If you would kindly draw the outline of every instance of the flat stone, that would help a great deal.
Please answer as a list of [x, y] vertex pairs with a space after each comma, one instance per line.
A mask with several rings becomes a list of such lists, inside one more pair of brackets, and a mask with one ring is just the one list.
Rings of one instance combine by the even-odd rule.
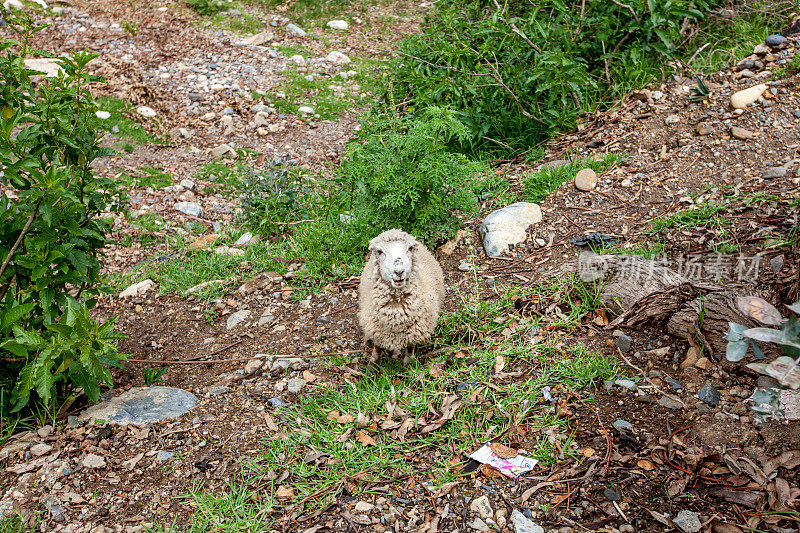
[[156, 453], [156, 461], [163, 463], [171, 462], [175, 457], [175, 452], [161, 450]]
[[707, 123], [701, 122], [696, 125], [696, 131], [699, 135], [704, 136], [710, 134], [713, 130]]
[[249, 360], [246, 364], [244, 369], [246, 374], [251, 374], [262, 368], [263, 364], [264, 364], [264, 360], [260, 358], [256, 358]]
[[285, 28], [286, 33], [291, 36], [302, 37], [306, 36], [306, 32], [298, 26], [292, 23], [288, 23]]
[[668, 124], [676, 124], [680, 122], [681, 121], [681, 117], [677, 114], [673, 114], [665, 118], [665, 123]]
[[54, 447], [45, 443], [38, 443], [31, 447], [30, 452], [35, 456], [40, 456], [46, 454]]
[[767, 84], [760, 84], [734, 93], [730, 98], [730, 104], [733, 109], [744, 109], [750, 104], [756, 102], [767, 88]]
[[771, 167], [766, 170], [762, 173], [762, 179], [771, 179], [782, 178], [786, 177], [787, 173], [788, 173], [786, 168], [782, 166], [774, 166], [776, 167]]
[[133, 388], [108, 400], [94, 405], [85, 410], [79, 415], [78, 420], [102, 420], [119, 425], [136, 424], [140, 425], [178, 417], [185, 413], [194, 407], [197, 401], [197, 397], [185, 390], [169, 387], [153, 386], [151, 387], [139, 387]]
[[235, 243], [234, 242], [234, 246], [242, 246], [247, 244], [252, 240], [254, 236], [251, 232], [246, 232], [246, 233], [239, 237]]
[[229, 330], [234, 328], [240, 324], [245, 320], [251, 315], [251, 311], [248, 309], [244, 309], [233, 313], [228, 316], [226, 323], [226, 328]]
[[663, 396], [656, 402], [660, 405], [665, 408], [675, 410], [681, 409], [685, 406], [679, 402], [667, 396]]
[[365, 501], [360, 501], [355, 504], [354, 509], [356, 512], [363, 513], [367, 513], [374, 509], [375, 505]]
[[489, 257], [498, 257], [508, 250], [509, 245], [523, 243], [528, 235], [527, 230], [531, 225], [541, 222], [542, 218], [541, 208], [537, 204], [526, 202], [518, 202], [496, 211], [487, 216], [482, 223], [479, 230], [483, 239], [484, 249]]
[[776, 273], [780, 272], [784, 263], [785, 259], [783, 254], [779, 255], [771, 258], [769, 262], [771, 270]]
[[120, 293], [119, 297], [122, 298], [136, 297], [144, 295], [155, 287], [155, 283], [152, 279], [147, 279], [129, 286]]
[[269, 43], [274, 40], [274, 36], [271, 32], [265, 31], [256, 34], [243, 40], [245, 44], [257, 46], [265, 45]]
[[626, 334], [622, 333], [615, 336], [614, 340], [616, 347], [618, 347], [621, 352], [625, 353], [630, 351], [632, 347], [633, 343], [633, 338]]
[[544, 533], [544, 529], [539, 525], [531, 520], [518, 510], [514, 509], [511, 515], [511, 523], [515, 532], [516, 533]]
[[349, 26], [348, 22], [344, 20], [332, 20], [327, 23], [327, 27], [337, 30], [348, 30]]
[[695, 512], [687, 510], [681, 510], [676, 516], [673, 521], [680, 530], [685, 533], [696, 533], [700, 531], [702, 527], [699, 514]]
[[627, 389], [636, 389], [637, 387], [636, 383], [630, 380], [626, 379], [620, 379], [613, 382], [618, 386]]
[[748, 130], [737, 126], [731, 126], [730, 131], [732, 136], [737, 139], [742, 140], [749, 140], [754, 138], [754, 134]]
[[703, 357], [699, 359], [698, 359], [695, 365], [696, 368], [707, 371], [712, 369], [713, 368], [713, 364], [707, 357]]
[[581, 191], [591, 191], [597, 186], [597, 175], [595, 171], [590, 168], [586, 168], [579, 171], [574, 178], [574, 183], [576, 188]]
[[180, 181], [180, 185], [186, 189], [191, 191], [195, 191], [196, 187], [196, 183], [191, 180], [187, 179], [183, 179]]
[[306, 380], [299, 378], [293, 378], [288, 380], [287, 385], [287, 391], [291, 393], [297, 393], [301, 391], [306, 384]]
[[699, 350], [692, 345], [687, 351], [685, 359], [681, 362], [680, 366], [685, 369], [695, 365], [699, 358], [700, 354]]
[[236, 158], [237, 154], [235, 150], [229, 144], [223, 143], [216, 147], [211, 149], [209, 152], [212, 158], [221, 158], [225, 157], [230, 158]]
[[312, 107], [306, 106], [302, 106], [298, 108], [298, 113], [302, 114], [303, 115], [307, 115], [314, 114], [314, 110]]
[[202, 208], [200, 204], [196, 202], [177, 202], [174, 206], [175, 210], [188, 215], [199, 218], [202, 218], [203, 212]]
[[209, 388], [209, 395], [214, 396], [218, 396], [226, 394], [231, 391], [230, 387], [223, 385], [214, 385]]
[[484, 495], [475, 499], [471, 502], [469, 507], [470, 511], [476, 514], [483, 519], [488, 519], [492, 518], [494, 514], [490, 501], [488, 497]]
[[708, 382], [698, 391], [697, 396], [699, 400], [712, 407], [716, 406], [720, 400], [720, 395], [717, 389], [709, 382]]
[[486, 532], [490, 532], [490, 527], [481, 519], [476, 517], [473, 521], [467, 524], [473, 531]]
[[106, 461], [104, 457], [92, 453], [88, 453], [82, 461], [82, 465], [86, 468], [104, 468], [106, 465]]

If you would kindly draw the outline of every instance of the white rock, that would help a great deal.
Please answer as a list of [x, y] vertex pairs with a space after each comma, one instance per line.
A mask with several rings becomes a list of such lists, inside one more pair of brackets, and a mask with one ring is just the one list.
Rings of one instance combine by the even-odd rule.
[[490, 501], [488, 497], [484, 495], [480, 497], [473, 500], [470, 504], [469, 508], [471, 512], [475, 513], [484, 520], [493, 518], [494, 513], [493, 512]]
[[255, 114], [254, 123], [257, 128], [269, 125], [269, 114], [264, 111], [260, 111]]
[[597, 176], [594, 170], [590, 168], [586, 168], [579, 171], [574, 178], [575, 187], [579, 190], [584, 191], [591, 191], [597, 186]]
[[301, 391], [306, 384], [306, 380], [299, 378], [293, 378], [288, 380], [287, 385], [287, 391], [291, 393], [297, 393]]
[[516, 509], [512, 510], [511, 520], [515, 533], [544, 533], [544, 529], [539, 525], [528, 518], [522, 513]]
[[736, 92], [730, 98], [730, 104], [733, 109], [744, 109], [750, 104], [756, 102], [767, 88], [767, 84], [761, 84]]
[[111, 115], [109, 112], [100, 110], [95, 112], [96, 117], [103, 120], [109, 119]]
[[141, 106], [137, 107], [137, 113], [142, 116], [147, 118], [151, 118], [157, 116], [157, 112], [153, 109], [147, 106]]
[[[24, 60], [24, 67], [33, 70], [43, 73], [47, 77], [57, 77], [62, 71], [61, 66], [52, 58], [29, 58]], [[18, 10], [22, 8], [14, 8]]]
[[302, 37], [306, 36], [306, 32], [302, 29], [293, 23], [288, 23], [285, 28], [286, 33], [292, 36]]
[[224, 255], [241, 256], [245, 255], [245, 251], [239, 248], [234, 248], [226, 246], [222, 246], [212, 249], [213, 253], [220, 255]]
[[221, 157], [236, 158], [238, 153], [229, 145], [224, 143], [211, 149], [209, 153], [214, 158], [223, 158]]
[[307, 106], [302, 106], [298, 108], [298, 112], [301, 114], [306, 115], [313, 114], [315, 110], [311, 107]]
[[290, 60], [299, 66], [305, 66], [307, 62], [305, 58], [301, 55], [297, 54], [290, 56]]
[[329, 61], [339, 65], [346, 65], [351, 63], [351, 59], [343, 53], [339, 51], [331, 51], [326, 57], [327, 61]]
[[262, 368], [263, 364], [264, 364], [264, 360], [259, 358], [255, 358], [248, 361], [245, 366], [245, 374], [251, 374]]
[[369, 502], [363, 501], [358, 501], [354, 507], [354, 511], [361, 513], [367, 513], [371, 511], [375, 506]]
[[254, 236], [251, 232], [246, 232], [246, 233], [239, 237], [235, 243], [234, 242], [234, 246], [242, 246], [247, 244], [252, 240]]
[[3, 7], [7, 10], [20, 10], [24, 8], [24, 4], [21, 1], [17, 0], [7, 0], [3, 3]]
[[193, 191], [195, 190], [196, 184], [192, 181], [188, 179], [185, 179], [181, 180], [180, 185], [186, 189]]
[[518, 244], [526, 241], [528, 228], [532, 225], [541, 222], [542, 218], [541, 208], [537, 204], [526, 202], [517, 202], [490, 214], [485, 218], [479, 229], [487, 256], [496, 257], [507, 251], [510, 244]]
[[343, 20], [332, 20], [327, 23], [328, 27], [332, 29], [341, 30], [347, 30], [349, 27], [349, 23]]
[[135, 297], [143, 295], [149, 291], [155, 286], [155, 282], [151, 279], [147, 279], [140, 282], [134, 284], [130, 286], [121, 292], [119, 296], [121, 298]]

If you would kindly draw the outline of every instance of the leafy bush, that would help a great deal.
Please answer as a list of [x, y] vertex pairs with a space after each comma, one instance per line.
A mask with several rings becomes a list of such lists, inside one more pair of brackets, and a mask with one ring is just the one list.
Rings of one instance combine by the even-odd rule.
[[543, 2], [495, 2], [488, 0], [442, 0], [426, 21], [423, 33], [409, 37], [400, 45], [400, 57], [393, 69], [394, 81], [387, 96], [390, 102], [405, 101], [415, 108], [436, 105], [453, 107], [466, 125], [473, 144], [492, 143], [505, 148], [524, 149], [534, 145], [548, 135], [574, 126], [579, 113], [592, 109], [603, 95], [643, 85], [660, 73], [665, 59], [675, 54], [682, 40], [682, 27], [703, 19], [714, 0], [630, 0], [623, 3], [604, 0], [547, 0]]
[[0, 197], [0, 325], [0, 358], [8, 375], [18, 374], [12, 393], [15, 411], [25, 406], [33, 389], [45, 404], [51, 403], [58, 392], [66, 393], [69, 386], [81, 387], [93, 402], [99, 398], [98, 381], [110, 385], [111, 377], [104, 365], [119, 360], [111, 321], [98, 326], [88, 319], [88, 308], [94, 305], [94, 300], [79, 301], [83, 294], [92, 294], [101, 269], [97, 255], [106, 244], [111, 222], [99, 214], [120, 208], [121, 196], [112, 180], [94, 175], [91, 165], [95, 159], [113, 153], [100, 145], [95, 104], [87, 85], [101, 80], [84, 72], [85, 65], [97, 55], [80, 52], [59, 60], [63, 73], [35, 85], [30, 78], [38, 73], [23, 66], [32, 34], [43, 27], [34, 27], [32, 18], [23, 13], [7, 21], [22, 37], [22, 43], [9, 40], [0, 43], [4, 56], [0, 57], [0, 157], [2, 193]]
[[260, 233], [266, 236], [282, 233], [286, 230], [288, 223], [298, 221], [305, 215], [306, 211], [301, 194], [302, 190], [301, 175], [294, 169], [282, 162], [275, 162], [262, 171], [254, 172], [249, 168], [249, 176], [244, 179], [247, 190], [241, 201], [243, 215], [247, 222]]
[[394, 227], [402, 228], [430, 246], [453, 236], [460, 223], [455, 213], [473, 213], [479, 204], [474, 190], [479, 186], [474, 174], [482, 167], [463, 155], [447, 151], [446, 142], [464, 142], [468, 137], [468, 129], [457, 119], [454, 111], [438, 107], [430, 107], [422, 112], [420, 118], [384, 119], [373, 117], [364, 129], [364, 141], [349, 144], [347, 156], [340, 169], [343, 179], [341, 194], [345, 204], [356, 219], [369, 222], [375, 233]]
[[[757, 372], [774, 378], [780, 386], [795, 389], [800, 388], [800, 322], [797, 317], [783, 318], [776, 308], [761, 298], [751, 296], [738, 299], [737, 305], [744, 314], [763, 324], [777, 328], [762, 327], [748, 328], [740, 324], [730, 323], [727, 337], [726, 359], [735, 362], [742, 360], [750, 347], [757, 359], [764, 359], [764, 354], [755, 341], [779, 344], [784, 355], [768, 363], [751, 363], [746, 366]], [[754, 396], [755, 405], [753, 409], [762, 422], [770, 415], [780, 415], [779, 390], [767, 389]], [[800, 317], [800, 302], [786, 307]]]

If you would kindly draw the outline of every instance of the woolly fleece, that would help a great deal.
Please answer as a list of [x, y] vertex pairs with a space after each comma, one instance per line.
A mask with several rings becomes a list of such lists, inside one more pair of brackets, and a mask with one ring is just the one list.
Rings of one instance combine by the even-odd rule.
[[405, 286], [399, 289], [394, 288], [381, 277], [376, 252], [371, 252], [360, 278], [359, 291], [359, 323], [363, 330], [367, 341], [372, 340], [376, 346], [396, 352], [408, 347], [427, 341], [431, 337], [437, 322], [445, 296], [444, 276], [441, 267], [431, 252], [411, 235], [393, 228], [382, 233], [370, 241], [370, 249], [380, 242], [403, 240], [417, 245], [413, 253], [411, 273]]

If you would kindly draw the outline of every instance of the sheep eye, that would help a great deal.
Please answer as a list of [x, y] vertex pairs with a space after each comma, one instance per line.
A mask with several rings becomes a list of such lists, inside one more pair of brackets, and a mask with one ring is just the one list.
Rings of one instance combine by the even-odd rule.
[[379, 249], [377, 249], [376, 252], [378, 255], [382, 255], [384, 253], [383, 250]]
[[408, 251], [411, 252], [414, 250], [414, 246], [412, 245], [408, 247]]

